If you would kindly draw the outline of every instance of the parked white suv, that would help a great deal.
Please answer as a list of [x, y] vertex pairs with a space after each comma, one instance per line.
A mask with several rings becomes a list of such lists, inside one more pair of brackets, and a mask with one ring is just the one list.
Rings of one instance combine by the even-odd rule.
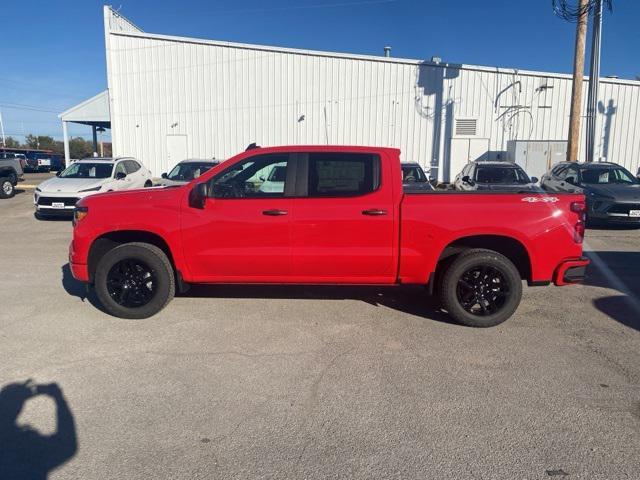
[[75, 205], [78, 200], [86, 196], [102, 192], [134, 189], [153, 186], [151, 172], [142, 165], [138, 160], [128, 157], [123, 158], [88, 158], [75, 162], [56, 176], [43, 182], [36, 188], [34, 196], [34, 203], [38, 217], [39, 216], [72, 214]]

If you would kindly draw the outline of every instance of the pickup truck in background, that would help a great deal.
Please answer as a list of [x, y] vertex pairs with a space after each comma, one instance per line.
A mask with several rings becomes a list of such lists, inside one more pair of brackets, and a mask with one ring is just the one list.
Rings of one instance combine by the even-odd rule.
[[[329, 146], [293, 146], [251, 149], [215, 167], [187, 185], [94, 195], [80, 200], [74, 213], [74, 231], [69, 253], [70, 267], [74, 278], [90, 284], [107, 312], [122, 318], [147, 318], [165, 307], [177, 291], [184, 292], [190, 283], [297, 284], [384, 285], [418, 284], [426, 286], [425, 293], [437, 293], [446, 312], [461, 324], [487, 328], [509, 319], [520, 303], [523, 280], [530, 285], [566, 285], [582, 281], [588, 261], [582, 254], [585, 206], [583, 195], [494, 192], [403, 191], [400, 151], [392, 148]], [[280, 188], [259, 189], [255, 187], [275, 165], [286, 167]]]
[[15, 192], [15, 187], [19, 181], [23, 179], [24, 174], [25, 162], [24, 155], [2, 152], [0, 152], [0, 198], [9, 198], [14, 196]]

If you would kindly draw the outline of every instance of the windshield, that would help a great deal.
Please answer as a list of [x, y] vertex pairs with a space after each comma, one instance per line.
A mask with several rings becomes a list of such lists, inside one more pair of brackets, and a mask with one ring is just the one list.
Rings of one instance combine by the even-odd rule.
[[417, 165], [403, 165], [402, 168], [403, 179], [403, 183], [415, 183], [413, 182], [424, 183], [428, 181], [425, 174], [421, 167]]
[[586, 184], [633, 184], [638, 183], [632, 175], [632, 174], [622, 167], [612, 168], [602, 167], [604, 168], [584, 168], [580, 170], [582, 178], [582, 182]]
[[168, 180], [181, 181], [190, 181], [198, 177], [216, 165], [209, 163], [182, 163], [184, 164], [179, 164], [174, 167], [167, 176]]
[[523, 170], [512, 167], [490, 166], [477, 166], [476, 181], [480, 183], [501, 184], [523, 184], [530, 183], [530, 180]]
[[59, 178], [89, 178], [102, 179], [111, 177], [113, 166], [113, 164], [107, 163], [98, 163], [78, 162], [73, 164], [59, 174]]

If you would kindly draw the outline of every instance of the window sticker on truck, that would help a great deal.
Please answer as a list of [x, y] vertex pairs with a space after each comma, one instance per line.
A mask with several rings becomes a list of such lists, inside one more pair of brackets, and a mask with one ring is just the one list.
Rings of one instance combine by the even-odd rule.
[[531, 203], [541, 202], [550, 203], [554, 203], [559, 201], [559, 197], [550, 197], [546, 196], [548, 197], [525, 197], [521, 199], [521, 201]]

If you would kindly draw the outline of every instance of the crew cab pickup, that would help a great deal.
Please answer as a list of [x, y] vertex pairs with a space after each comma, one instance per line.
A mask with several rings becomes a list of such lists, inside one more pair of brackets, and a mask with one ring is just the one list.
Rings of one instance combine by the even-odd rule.
[[[106, 311], [122, 318], [146, 318], [162, 310], [177, 291], [181, 292], [194, 283], [387, 285], [414, 284], [426, 286], [425, 293], [438, 293], [444, 310], [462, 324], [479, 327], [494, 326], [512, 316], [521, 299], [523, 279], [530, 285], [565, 285], [582, 281], [588, 260], [582, 256], [585, 204], [583, 195], [500, 192], [403, 191], [400, 151], [392, 148], [329, 146], [293, 146], [250, 149], [220, 164], [187, 185], [100, 194], [80, 199], [74, 214], [74, 232], [69, 254], [70, 267], [74, 278], [91, 284]], [[278, 186], [260, 187], [274, 167], [286, 169]]]

